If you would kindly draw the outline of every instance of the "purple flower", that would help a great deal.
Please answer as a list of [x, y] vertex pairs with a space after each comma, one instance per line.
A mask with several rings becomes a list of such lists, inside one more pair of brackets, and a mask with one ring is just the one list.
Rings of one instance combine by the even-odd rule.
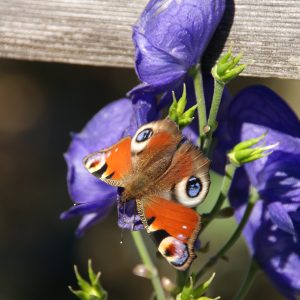
[[[77, 230], [77, 235], [82, 235], [85, 229], [91, 226], [108, 214], [112, 206], [117, 202], [118, 194], [117, 188], [111, 186], [90, 175], [83, 166], [82, 159], [88, 154], [95, 151], [106, 148], [119, 141], [125, 135], [132, 135], [137, 129], [142, 124], [154, 119], [157, 115], [155, 103], [155, 99], [150, 96], [144, 96], [142, 99], [138, 98], [131, 100], [125, 98], [114, 102], [106, 106], [97, 113], [86, 125], [80, 133], [72, 135], [72, 140], [68, 150], [64, 156], [66, 160], [68, 168], [67, 180], [69, 193], [75, 205], [67, 211], [61, 214], [61, 219], [67, 219], [74, 216], [81, 216], [82, 219]], [[120, 219], [123, 223], [123, 227], [132, 227], [132, 224], [126, 225], [132, 220], [133, 210], [130, 204], [124, 210], [120, 209], [121, 214]], [[139, 226], [139, 218], [134, 219]], [[123, 212], [125, 212], [126, 216], [122, 216]], [[139, 229], [138, 225], [135, 229]]]
[[219, 161], [225, 160], [225, 152], [231, 148], [240, 141], [256, 137], [267, 131], [266, 144], [280, 143], [272, 154], [259, 160], [252, 162], [237, 170], [229, 196], [231, 203], [236, 210], [236, 216], [240, 220], [247, 202], [249, 186], [254, 186], [261, 197], [256, 204], [246, 227], [244, 233], [250, 252], [278, 289], [290, 299], [296, 299], [296, 294], [300, 294], [300, 187], [300, 122], [293, 112], [280, 97], [265, 87], [257, 86], [244, 90], [234, 98], [226, 112], [225, 119], [219, 131], [219, 145], [215, 154]]
[[136, 53], [135, 64], [136, 72], [139, 78], [143, 83], [135, 88], [131, 93], [148, 91], [158, 93], [163, 92], [174, 88], [183, 81], [189, 69], [197, 64], [200, 60], [204, 51], [223, 15], [225, 7], [225, 0], [151, 0], [146, 7], [137, 23], [133, 28], [133, 38]]

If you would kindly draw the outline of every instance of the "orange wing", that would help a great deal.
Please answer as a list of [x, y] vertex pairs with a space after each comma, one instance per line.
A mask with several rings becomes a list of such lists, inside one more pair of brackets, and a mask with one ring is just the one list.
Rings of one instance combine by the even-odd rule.
[[147, 231], [157, 245], [160, 253], [166, 258], [169, 263], [179, 270], [185, 270], [189, 267], [196, 256], [194, 249], [194, 244], [200, 230], [200, 215], [195, 211], [180, 204], [155, 196], [151, 196], [151, 198], [137, 200], [137, 209], [140, 216]]
[[131, 153], [131, 137], [127, 137], [110, 147], [106, 149], [99, 151], [93, 153], [85, 157], [83, 161], [85, 168], [92, 174], [101, 180], [111, 185], [116, 186], [124, 187], [124, 181], [128, 175], [132, 172]]

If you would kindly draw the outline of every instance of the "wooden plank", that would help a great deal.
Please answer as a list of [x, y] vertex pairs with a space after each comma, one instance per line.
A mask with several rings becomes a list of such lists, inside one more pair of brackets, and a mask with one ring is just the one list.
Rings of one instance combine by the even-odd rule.
[[[104, 66], [133, 67], [133, 47], [131, 39], [131, 27], [135, 22], [148, 0], [49, 0], [45, 1], [37, 0], [0, 0], [0, 57], [20, 59]], [[207, 51], [204, 60], [204, 66], [209, 67], [217, 55], [231, 43], [234, 42], [234, 49], [245, 52], [243, 61], [249, 64], [244, 75], [253, 76], [288, 78], [300, 79], [300, 0], [235, 0], [228, 0], [226, 12], [221, 25]]]

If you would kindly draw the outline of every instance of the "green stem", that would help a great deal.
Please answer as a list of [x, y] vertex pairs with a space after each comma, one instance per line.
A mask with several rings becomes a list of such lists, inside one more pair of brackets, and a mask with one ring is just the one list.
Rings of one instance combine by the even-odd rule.
[[236, 242], [239, 238], [251, 214], [253, 208], [258, 198], [259, 198], [257, 193], [255, 189], [253, 188], [250, 193], [250, 197], [245, 211], [240, 223], [230, 238], [223, 247], [219, 250], [217, 254], [210, 258], [208, 261], [196, 275], [195, 278], [195, 282], [199, 280], [201, 276], [205, 274], [207, 270], [213, 266], [220, 259], [218, 258], [224, 257], [227, 252]]
[[236, 170], [236, 168], [233, 164], [229, 163], [228, 163], [225, 168], [225, 174], [223, 178], [222, 184], [219, 196], [212, 210], [209, 214], [205, 223], [205, 221], [203, 222], [201, 232], [205, 229], [208, 224], [214, 219], [219, 212], [224, 202], [228, 196], [229, 191], [232, 181], [234, 175]]
[[189, 276], [189, 272], [188, 270], [184, 271], [178, 271], [177, 269], [176, 274], [176, 288], [172, 291], [172, 295], [175, 297], [177, 294], [181, 292], [186, 283]]
[[200, 67], [197, 67], [195, 71], [194, 78], [194, 87], [196, 96], [196, 100], [198, 108], [198, 113], [199, 133], [199, 146], [201, 147], [202, 143], [204, 142], [205, 136], [204, 127], [205, 127], [207, 123], [206, 108], [204, 92], [203, 87], [203, 80], [202, 76], [201, 69]]
[[160, 280], [157, 270], [154, 265], [148, 252], [146, 248], [140, 231], [131, 231], [131, 234], [135, 243], [137, 249], [142, 260], [144, 264], [150, 272], [152, 276], [151, 277], [152, 284], [156, 294], [157, 298], [157, 300], [166, 300], [165, 296]]
[[214, 82], [214, 90], [212, 102], [208, 120], [207, 123], [209, 130], [207, 137], [205, 141], [203, 149], [205, 154], [208, 154], [209, 152], [212, 140], [212, 135], [214, 131], [215, 131], [217, 127], [217, 123], [216, 119], [220, 104], [222, 97], [223, 92], [225, 85], [219, 81], [215, 79]]
[[243, 283], [234, 299], [235, 300], [243, 300], [247, 295], [253, 283], [255, 278], [258, 273], [259, 269], [258, 265], [256, 264], [254, 260], [252, 260], [250, 265], [246, 276], [243, 282]]

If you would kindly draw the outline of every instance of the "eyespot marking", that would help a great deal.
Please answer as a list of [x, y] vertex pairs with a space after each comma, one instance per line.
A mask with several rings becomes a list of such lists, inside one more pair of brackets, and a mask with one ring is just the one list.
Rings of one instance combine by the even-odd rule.
[[202, 186], [199, 178], [192, 176], [188, 179], [186, 186], [186, 192], [189, 197], [194, 198], [198, 196], [202, 189]]
[[153, 134], [153, 130], [151, 128], [147, 128], [143, 130], [137, 135], [136, 139], [136, 143], [137, 141], [138, 143], [143, 142], [149, 139]]

